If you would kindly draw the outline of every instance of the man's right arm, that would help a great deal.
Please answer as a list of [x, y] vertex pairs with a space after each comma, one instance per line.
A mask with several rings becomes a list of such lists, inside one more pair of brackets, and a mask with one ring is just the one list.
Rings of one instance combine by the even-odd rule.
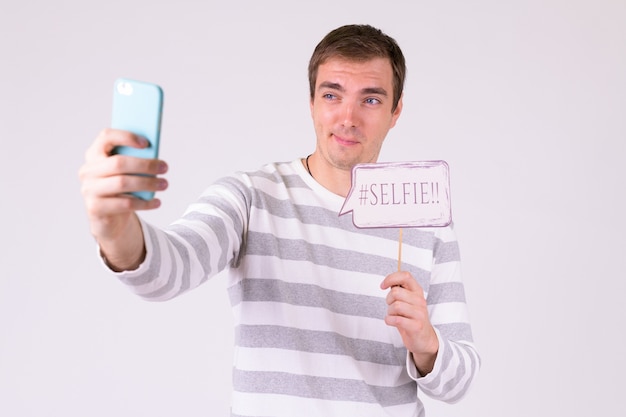
[[98, 136], [85, 155], [85, 162], [79, 171], [81, 189], [87, 212], [91, 232], [100, 247], [101, 253], [110, 268], [115, 271], [135, 270], [144, 259], [146, 252], [143, 233], [136, 211], [154, 209], [160, 207], [160, 201], [156, 198], [146, 201], [128, 195], [129, 192], [146, 190], [151, 191], [161, 191], [167, 189], [167, 180], [156, 176], [167, 172], [167, 166], [164, 161], [156, 159], [145, 159], [113, 154], [113, 149], [117, 146], [129, 146], [139, 148], [147, 146], [146, 140], [129, 132], [105, 128]]

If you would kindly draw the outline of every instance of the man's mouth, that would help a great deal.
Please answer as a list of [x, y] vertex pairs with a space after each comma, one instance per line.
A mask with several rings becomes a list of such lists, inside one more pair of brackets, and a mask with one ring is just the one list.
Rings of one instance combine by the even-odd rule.
[[339, 136], [335, 134], [333, 134], [335, 141], [339, 144], [343, 146], [353, 146], [359, 143], [360, 142], [356, 139], [348, 137]]

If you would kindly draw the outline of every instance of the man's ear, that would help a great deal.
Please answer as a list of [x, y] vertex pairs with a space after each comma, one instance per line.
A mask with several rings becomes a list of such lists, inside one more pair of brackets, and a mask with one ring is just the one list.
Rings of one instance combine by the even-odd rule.
[[396, 107], [392, 113], [392, 120], [390, 126], [390, 128], [394, 127], [402, 111], [403, 105], [403, 93], [400, 98]]

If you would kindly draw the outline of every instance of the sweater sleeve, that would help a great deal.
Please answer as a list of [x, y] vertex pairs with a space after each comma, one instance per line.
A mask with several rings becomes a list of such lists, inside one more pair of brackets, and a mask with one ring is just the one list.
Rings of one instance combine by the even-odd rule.
[[409, 354], [407, 360], [408, 373], [418, 384], [421, 391], [432, 398], [453, 404], [465, 396], [476, 377], [480, 366], [480, 358], [473, 341], [463, 283], [461, 279], [458, 243], [452, 227], [437, 230], [433, 256], [433, 264], [430, 285], [427, 296], [430, 319], [439, 340], [439, 349], [433, 370], [425, 376], [420, 376]]
[[209, 187], [194, 204], [190, 205], [182, 217], [165, 229], [157, 228], [140, 218], [146, 249], [146, 259], [136, 270], [115, 273], [119, 280], [139, 296], [150, 301], [163, 301], [171, 299], [198, 286], [230, 265], [237, 265], [247, 230], [250, 195], [249, 188], [244, 184], [246, 180], [244, 176], [226, 178]]

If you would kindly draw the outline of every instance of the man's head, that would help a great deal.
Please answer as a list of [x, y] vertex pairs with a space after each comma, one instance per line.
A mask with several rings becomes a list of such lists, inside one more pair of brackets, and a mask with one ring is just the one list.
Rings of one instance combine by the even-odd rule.
[[311, 101], [314, 98], [318, 69], [321, 64], [332, 58], [340, 58], [357, 62], [363, 62], [378, 58], [384, 58], [389, 59], [393, 72], [393, 101], [392, 112], [396, 109], [402, 94], [406, 72], [405, 58], [400, 48], [394, 39], [385, 34], [380, 30], [368, 25], [346, 25], [329, 32], [320, 42], [315, 49], [310, 60], [308, 70]]

